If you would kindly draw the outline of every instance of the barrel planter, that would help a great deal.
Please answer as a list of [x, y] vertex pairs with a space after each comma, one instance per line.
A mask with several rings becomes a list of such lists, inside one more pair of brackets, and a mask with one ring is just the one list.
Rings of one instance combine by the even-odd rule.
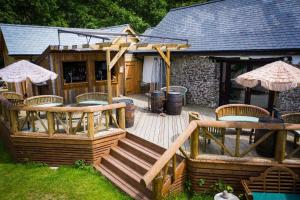
[[159, 113], [163, 112], [163, 104], [164, 96], [163, 92], [156, 90], [151, 93], [151, 112], [155, 113]]
[[[125, 127], [128, 128], [133, 126], [134, 124], [134, 120], [135, 116], [134, 111], [135, 113], [135, 108], [133, 100], [129, 99], [121, 99], [116, 101], [119, 103], [124, 103], [126, 104], [125, 111]], [[117, 118], [118, 120], [118, 115]]]
[[[256, 151], [259, 155], [267, 157], [274, 157], [275, 148], [276, 142], [276, 136], [278, 132], [278, 131], [275, 133], [274, 133], [270, 136], [264, 141], [258, 145], [256, 147]], [[281, 119], [269, 117], [261, 117], [260, 119], [259, 117], [259, 122], [264, 123], [283, 123], [283, 120]], [[268, 132], [271, 130], [259, 129], [259, 130], [255, 130], [255, 133], [254, 142], [256, 142]]]
[[178, 92], [170, 92], [167, 94], [166, 109], [167, 114], [172, 115], [180, 115], [181, 113], [183, 101], [182, 103], [182, 94]]

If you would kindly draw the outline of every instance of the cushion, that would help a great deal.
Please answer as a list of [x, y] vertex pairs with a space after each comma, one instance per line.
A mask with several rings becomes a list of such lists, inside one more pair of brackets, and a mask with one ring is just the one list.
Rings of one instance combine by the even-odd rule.
[[221, 117], [217, 120], [222, 121], [229, 121], [244, 122], [258, 122], [259, 120], [259, 118], [250, 116], [225, 116]]
[[284, 193], [276, 193], [260, 192], [252, 192], [253, 196], [253, 200], [299, 200], [300, 198], [300, 194]]
[[106, 105], [109, 103], [107, 101], [93, 100], [88, 100], [86, 101], [82, 101], [78, 104], [89, 104], [102, 105]]
[[64, 103], [44, 103], [46, 104], [34, 105], [34, 107], [53, 107], [62, 105]]

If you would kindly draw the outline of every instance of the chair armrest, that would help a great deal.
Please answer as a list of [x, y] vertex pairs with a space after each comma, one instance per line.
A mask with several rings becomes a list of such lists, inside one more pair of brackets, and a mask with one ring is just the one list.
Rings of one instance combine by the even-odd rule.
[[249, 200], [253, 200], [253, 196], [251, 191], [248, 186], [245, 180], [242, 180], [241, 183], [245, 192], [246, 199]]

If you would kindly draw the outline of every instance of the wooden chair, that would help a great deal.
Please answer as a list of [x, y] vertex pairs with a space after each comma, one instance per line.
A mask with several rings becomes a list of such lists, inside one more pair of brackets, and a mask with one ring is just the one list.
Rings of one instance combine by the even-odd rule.
[[[300, 200], [300, 180], [297, 174], [294, 173], [291, 169], [284, 167], [278, 166], [274, 166], [276, 167], [271, 167], [267, 169], [264, 173], [257, 177], [252, 177], [251, 176], [249, 180], [242, 180], [241, 182], [244, 189], [247, 200], [255, 200], [255, 196], [263, 195], [267, 194], [271, 195], [271, 193], [280, 193], [296, 195], [298, 194]], [[253, 195], [255, 191], [256, 195]]]
[[76, 102], [78, 103], [87, 102], [94, 102], [92, 101], [98, 102], [96, 101], [103, 102], [107, 102], [108, 98], [108, 94], [106, 93], [94, 92], [90, 92], [92, 93], [87, 93], [81, 94], [75, 97], [76, 98]]
[[[220, 118], [227, 116], [244, 116], [255, 117], [257, 118], [270, 116], [270, 115], [269, 111], [257, 106], [244, 104], [228, 104], [219, 107], [215, 110], [216, 118], [216, 120], [220, 120]], [[255, 130], [251, 130], [250, 134], [249, 143], [251, 144], [254, 131]]]
[[[289, 114], [285, 114], [281, 116], [285, 123], [300, 124], [300, 113], [287, 113]], [[300, 130], [296, 131], [288, 131], [294, 134], [294, 147], [298, 146], [297, 145], [298, 140], [299, 141], [300, 134]]]
[[24, 100], [24, 104], [28, 106], [32, 106], [47, 105], [47, 104], [55, 106], [61, 104], [63, 104], [63, 98], [59, 96], [51, 95], [39, 95], [41, 96], [36, 96], [30, 97]]
[[[207, 130], [213, 137], [217, 138], [221, 138], [221, 142], [224, 146], [225, 142], [225, 130], [224, 128], [208, 127]], [[207, 145], [211, 143], [211, 137], [209, 135], [208, 136], [204, 130], [200, 130], [200, 135], [203, 137], [204, 141], [204, 150], [206, 153]], [[200, 115], [201, 117], [200, 113], [196, 112], [188, 112], [190, 121], [193, 120], [201, 120]], [[222, 154], [224, 154], [224, 150], [222, 148], [221, 153]]]
[[266, 110], [260, 107], [252, 105], [242, 104], [226, 104], [228, 105], [224, 105], [217, 108], [215, 112], [216, 116], [216, 118], [218, 121], [220, 117], [227, 116], [246, 116], [261, 117], [270, 116], [270, 113]]
[[23, 103], [23, 97], [22, 95], [15, 92], [5, 92], [1, 93], [2, 96], [8, 100], [14, 105], [18, 105]]

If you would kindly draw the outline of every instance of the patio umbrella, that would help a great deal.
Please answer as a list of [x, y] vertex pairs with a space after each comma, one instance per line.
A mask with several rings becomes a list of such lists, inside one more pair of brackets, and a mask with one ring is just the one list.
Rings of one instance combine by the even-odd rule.
[[35, 83], [39, 83], [44, 82], [48, 80], [53, 80], [57, 78], [57, 74], [42, 67], [25, 60], [22, 60], [7, 66], [0, 70], [0, 76], [5, 82], [12, 83], [17, 83], [21, 82], [26, 81], [26, 85], [24, 90], [27, 91], [27, 96], [31, 96], [32, 91], [31, 83], [29, 82]]
[[15, 83], [25, 81], [29, 78], [32, 83], [39, 83], [44, 82], [48, 80], [53, 80], [57, 78], [57, 74], [42, 67], [25, 60], [22, 60], [7, 66], [0, 70], [0, 77], [5, 81], [11, 83]]
[[286, 91], [298, 87], [300, 83], [300, 69], [293, 66], [282, 61], [277, 61], [272, 63], [271, 63], [251, 71], [238, 76], [235, 80], [238, 83], [246, 87], [252, 88], [260, 84], [263, 88], [270, 90], [269, 97], [269, 109], [273, 108], [275, 92]]

